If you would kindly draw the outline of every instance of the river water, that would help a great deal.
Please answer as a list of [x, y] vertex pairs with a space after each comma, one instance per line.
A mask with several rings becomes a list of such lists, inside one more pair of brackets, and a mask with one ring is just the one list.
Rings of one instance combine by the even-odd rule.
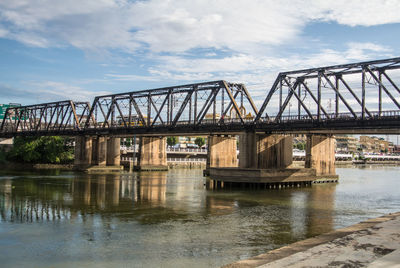
[[260, 254], [287, 244], [388, 213], [400, 211], [400, 167], [366, 166], [354, 168], [336, 168], [341, 182], [332, 184], [318, 184], [311, 187], [274, 190], [229, 189], [207, 190], [201, 170], [172, 170], [168, 172], [128, 173], [117, 175], [89, 175], [81, 173], [53, 171], [41, 172], [17, 171], [0, 171], [0, 266], [7, 267], [200, 267], [216, 267]]

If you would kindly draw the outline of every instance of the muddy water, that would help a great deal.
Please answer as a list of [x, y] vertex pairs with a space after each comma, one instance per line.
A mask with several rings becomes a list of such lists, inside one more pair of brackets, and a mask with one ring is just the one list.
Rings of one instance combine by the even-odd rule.
[[57, 172], [0, 171], [0, 266], [9, 267], [202, 267], [215, 267], [253, 256], [290, 243], [391, 212], [400, 211], [400, 167], [368, 166], [366, 167], [336, 169], [341, 178], [338, 184], [313, 185], [312, 187], [277, 190], [224, 189], [207, 191], [201, 170], [174, 170], [158, 173], [129, 173], [118, 175], [91, 175], [69, 172]]

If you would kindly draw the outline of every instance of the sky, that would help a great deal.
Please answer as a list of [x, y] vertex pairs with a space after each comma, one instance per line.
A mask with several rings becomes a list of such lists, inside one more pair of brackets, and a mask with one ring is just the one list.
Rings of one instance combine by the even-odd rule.
[[82, 101], [93, 101], [93, 96], [216, 80], [245, 83], [259, 107], [279, 72], [304, 68], [396, 57], [400, 57], [400, 0], [337, 0], [333, 1], [267, 0], [193, 0], [189, 1], [157, 0], [139, 1], [117, 0], [0, 0], [0, 103], [20, 103], [24, 105], [71, 99]]

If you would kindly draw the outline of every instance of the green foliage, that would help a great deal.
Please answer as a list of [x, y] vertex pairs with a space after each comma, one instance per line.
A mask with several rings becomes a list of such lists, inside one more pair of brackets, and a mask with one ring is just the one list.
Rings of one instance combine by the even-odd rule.
[[173, 145], [177, 144], [178, 140], [176, 136], [170, 136], [168, 137], [167, 138], [167, 144], [170, 146], [175, 146]]
[[195, 144], [199, 146], [200, 149], [205, 143], [205, 139], [202, 137], [197, 137], [194, 142], [195, 142]]
[[305, 150], [305, 143], [297, 143], [296, 146], [297, 149], [301, 150]]
[[125, 142], [125, 146], [130, 147], [132, 144], [131, 139], [129, 138], [127, 138]]
[[18, 137], [14, 138], [14, 145], [11, 151], [8, 153], [7, 158], [10, 160], [18, 162], [35, 163], [69, 163], [73, 161], [74, 157], [72, 143], [68, 138], [66, 138], [55, 136], [49, 137]]

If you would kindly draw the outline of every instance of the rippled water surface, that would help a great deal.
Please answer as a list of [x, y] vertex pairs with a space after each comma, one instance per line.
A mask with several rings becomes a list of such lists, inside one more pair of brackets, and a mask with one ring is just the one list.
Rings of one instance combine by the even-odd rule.
[[91, 175], [69, 172], [56, 172], [0, 171], [0, 266], [9, 267], [186, 267], [216, 267], [263, 253], [267, 251], [293, 242], [388, 213], [400, 211], [400, 167], [367, 166], [367, 167], [337, 169], [340, 179], [339, 184], [321, 184], [310, 187], [278, 190], [224, 189], [207, 191], [201, 170], [173, 170], [163, 173], [129, 173], [118, 175]]

